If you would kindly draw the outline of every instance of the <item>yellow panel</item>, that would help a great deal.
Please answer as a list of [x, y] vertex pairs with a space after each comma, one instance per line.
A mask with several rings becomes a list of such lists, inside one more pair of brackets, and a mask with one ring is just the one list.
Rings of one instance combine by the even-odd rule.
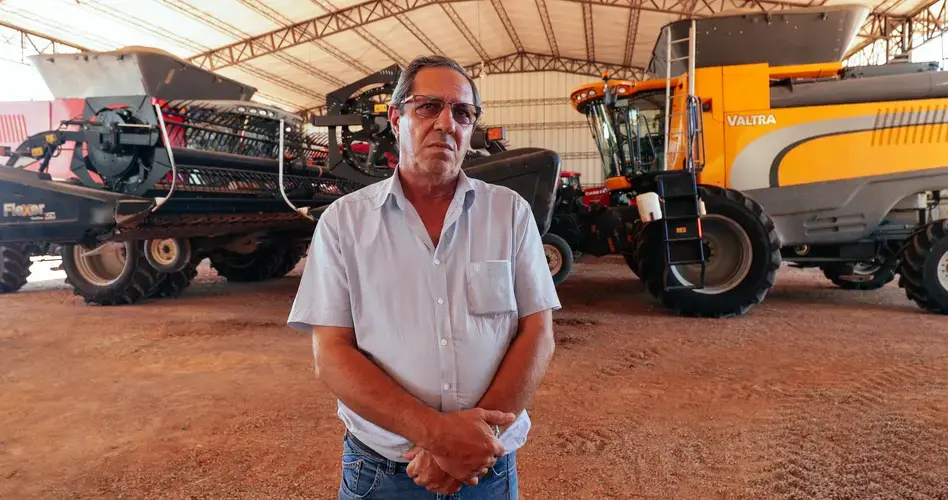
[[765, 64], [757, 64], [722, 67], [724, 82], [724, 112], [758, 110], [768, 109], [770, 105], [769, 74], [769, 67]]
[[[779, 171], [779, 185], [815, 182], [906, 171], [948, 164], [948, 153], [943, 146], [948, 139], [948, 124], [907, 126], [911, 120], [940, 118], [948, 108], [948, 99], [928, 99], [930, 100], [848, 104], [779, 109], [745, 113], [728, 113], [724, 124], [728, 174], [728, 187], [739, 189], [765, 188], [771, 185], [771, 165], [782, 150], [787, 149]], [[743, 158], [740, 164], [734, 163], [739, 153], [751, 146], [759, 149], [752, 152], [754, 156]]]
[[695, 92], [709, 111], [704, 112], [702, 116], [702, 123], [704, 134], [704, 150], [705, 168], [697, 177], [700, 183], [725, 187], [727, 170], [725, 162], [724, 117], [722, 92], [722, 67], [717, 67], [696, 69]]
[[837, 76], [843, 67], [842, 63], [838, 62], [830, 62], [826, 63], [822, 63], [774, 67], [770, 68], [770, 77], [775, 79], [796, 78], [821, 78]]
[[808, 141], [793, 148], [782, 160], [779, 167], [779, 186], [785, 186], [847, 179], [945, 167], [946, 161], [945, 142], [948, 137], [948, 125], [938, 124], [879, 130], [872, 130], [827, 136]]

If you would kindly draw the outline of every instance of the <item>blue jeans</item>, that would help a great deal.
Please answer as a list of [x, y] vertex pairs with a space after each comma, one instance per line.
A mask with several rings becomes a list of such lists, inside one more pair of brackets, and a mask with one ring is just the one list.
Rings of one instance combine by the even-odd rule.
[[395, 462], [385, 458], [365, 446], [355, 441], [346, 433], [343, 452], [341, 481], [338, 500], [516, 500], [518, 496], [515, 452], [511, 452], [499, 459], [486, 475], [480, 477], [477, 486], [463, 485], [458, 493], [451, 495], [443, 495], [432, 492], [416, 484], [406, 473], [408, 463]]

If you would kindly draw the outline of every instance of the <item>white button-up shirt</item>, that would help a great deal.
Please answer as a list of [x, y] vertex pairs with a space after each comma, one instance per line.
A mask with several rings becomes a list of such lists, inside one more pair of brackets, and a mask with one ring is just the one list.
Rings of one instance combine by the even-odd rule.
[[[321, 215], [309, 250], [299, 288], [288, 319], [288, 326], [309, 332], [314, 324], [354, 328], [357, 345], [406, 391], [443, 413], [473, 408], [486, 391], [518, 330], [518, 319], [542, 310], [561, 308], [530, 205], [517, 193], [507, 188], [470, 178], [461, 172], [455, 195], [447, 212], [439, 243], [435, 248], [418, 213], [406, 199], [397, 174], [338, 199]], [[355, 437], [392, 461], [406, 462], [401, 454], [411, 448], [408, 439], [372, 424], [337, 400], [338, 415]], [[524, 445], [531, 423], [525, 410], [500, 437], [508, 453]]]

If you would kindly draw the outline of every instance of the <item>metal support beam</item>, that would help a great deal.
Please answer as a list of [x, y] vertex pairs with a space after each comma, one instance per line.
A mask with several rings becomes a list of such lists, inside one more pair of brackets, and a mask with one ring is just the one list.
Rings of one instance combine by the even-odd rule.
[[519, 99], [496, 100], [482, 101], [482, 108], [499, 108], [516, 107], [562, 105], [568, 105], [571, 100], [567, 97], [555, 97], [551, 98]]
[[561, 0], [567, 2], [578, 3], [591, 6], [596, 5], [637, 9], [644, 11], [701, 17], [705, 17], [725, 11], [740, 10], [746, 11], [750, 10], [768, 12], [797, 8], [806, 7], [804, 3], [795, 3], [779, 0], [700, 0], [696, 1], [692, 0]]
[[536, 122], [514, 123], [506, 124], [502, 123], [496, 125], [502, 126], [508, 131], [535, 131], [558, 130], [587, 129], [589, 125], [587, 121], [582, 121], [572, 120], [574, 121], [554, 122]]
[[440, 3], [442, 8], [457, 28], [483, 61], [490, 59], [490, 56], [477, 40], [476, 38], [461, 18], [452, 5], [445, 3]]
[[365, 26], [370, 23], [386, 19], [430, 5], [448, 2], [452, 0], [370, 0], [285, 27], [241, 40], [231, 44], [194, 55], [188, 60], [199, 67], [215, 70], [231, 66], [342, 32]]
[[486, 74], [501, 74], [551, 71], [599, 77], [606, 71], [612, 78], [630, 80], [640, 80], [645, 79], [645, 71], [641, 68], [555, 56], [547, 54], [540, 54], [524, 52], [511, 54], [486, 60], [483, 64], [479, 63], [466, 66], [466, 70], [475, 78], [480, 76], [482, 72]]
[[524, 52], [524, 48], [508, 15], [501, 1], [502, 0], [490, 0], [497, 14], [504, 26], [513, 44], [518, 52]]
[[87, 48], [52, 37], [18, 27], [8, 23], [0, 22], [0, 47], [16, 47], [19, 52], [19, 63], [26, 64], [28, 56], [46, 54], [53, 54], [87, 52]]
[[588, 152], [573, 152], [563, 153], [557, 154], [561, 160], [572, 160], [595, 159], [601, 159], [600, 153], [595, 151], [590, 151]]
[[327, 14], [338, 11], [341, 14], [339, 19], [344, 25], [348, 25], [358, 35], [365, 41], [371, 45], [378, 51], [386, 55], [393, 61], [402, 66], [406, 66], [407, 62], [404, 58], [389, 48], [383, 43], [372, 35], [359, 24], [357, 19], [353, 19], [343, 11], [339, 11], [329, 0], [311, 0], [314, 4], [318, 5], [325, 10]]
[[551, 51], [551, 54], [558, 57], [559, 53], [554, 31], [553, 30], [551, 21], [545, 0], [535, 0], [537, 7]]
[[430, 51], [435, 54], [444, 55], [444, 51], [441, 49], [419, 28], [414, 23], [407, 15], [396, 15], [396, 19]]
[[923, 5], [904, 16], [874, 13], [869, 16], [860, 30], [859, 36], [866, 37], [848, 51], [845, 57], [846, 64], [864, 65], [885, 63], [898, 55], [907, 53], [928, 41], [944, 33], [948, 26], [948, 12], [946, 12], [946, 0], [934, 0]]
[[[278, 26], [285, 27], [289, 26], [293, 24], [291, 20], [267, 5], [261, 0], [237, 0], [242, 4], [256, 13], [270, 20]], [[330, 44], [322, 40], [315, 40], [311, 44], [326, 52], [345, 64], [356, 69], [366, 75], [371, 74], [371, 69]]]
[[632, 61], [641, 11], [637, 9], [630, 9], [627, 28], [626, 43], [623, 60], [623, 64], [626, 66], [630, 66]]
[[[193, 19], [221, 33], [237, 38], [247, 38], [249, 34], [230, 24], [225, 22], [198, 8], [185, 0], [161, 0], [164, 4]], [[284, 54], [273, 54], [276, 58], [283, 62], [337, 87], [345, 86], [346, 82], [314, 67], [297, 58]]]
[[595, 45], [593, 24], [592, 5], [588, 3], [584, 3], [582, 6], [582, 14], [584, 29], [584, 35], [586, 51], [586, 58], [591, 61], [595, 60]]

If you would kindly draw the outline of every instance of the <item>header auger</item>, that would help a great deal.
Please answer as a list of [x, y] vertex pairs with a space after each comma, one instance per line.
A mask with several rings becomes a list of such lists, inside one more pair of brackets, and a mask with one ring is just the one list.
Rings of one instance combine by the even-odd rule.
[[[161, 51], [137, 47], [114, 52], [34, 56], [33, 62], [58, 100], [37, 106], [64, 105], [77, 111], [53, 130], [42, 130], [0, 153], [8, 159], [0, 171], [0, 202], [5, 208], [0, 221], [0, 292], [14, 292], [24, 285], [29, 274], [29, 256], [59, 248], [69, 284], [90, 303], [119, 304], [178, 294], [196, 274], [196, 264], [208, 257], [216, 272], [231, 281], [256, 281], [285, 275], [302, 259], [321, 211], [339, 197], [391, 176], [397, 163], [397, 147], [387, 119], [387, 103], [401, 70], [394, 65], [330, 94], [327, 114], [307, 121], [297, 114], [249, 101], [256, 90], [198, 68]], [[542, 232], [548, 228], [560, 163], [555, 153], [531, 147], [507, 151], [503, 142], [486, 139], [487, 130], [479, 129], [472, 140], [472, 152], [464, 166], [469, 176], [516, 189], [530, 202]]]

